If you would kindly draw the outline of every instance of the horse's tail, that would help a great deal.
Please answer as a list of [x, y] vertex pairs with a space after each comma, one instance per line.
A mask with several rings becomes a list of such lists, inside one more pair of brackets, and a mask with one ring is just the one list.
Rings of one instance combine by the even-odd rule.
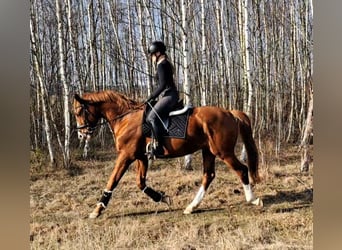
[[237, 110], [231, 110], [230, 112], [236, 119], [238, 123], [239, 131], [240, 134], [245, 147], [247, 152], [248, 164], [250, 175], [254, 183], [257, 183], [261, 181], [258, 170], [259, 162], [259, 157], [257, 148], [253, 137], [252, 132], [251, 122], [249, 118], [244, 112]]

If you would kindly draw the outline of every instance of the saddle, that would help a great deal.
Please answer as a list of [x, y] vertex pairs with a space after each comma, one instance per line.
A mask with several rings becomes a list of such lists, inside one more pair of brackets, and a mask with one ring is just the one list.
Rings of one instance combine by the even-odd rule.
[[[182, 98], [174, 107], [170, 113], [169, 111], [169, 115], [165, 117], [161, 117], [164, 125], [164, 130], [163, 137], [169, 137], [176, 138], [185, 139], [186, 135], [186, 131], [189, 117], [192, 112], [193, 107], [189, 105], [184, 105]], [[152, 101], [151, 105], [146, 105], [144, 113], [142, 127], [143, 135], [151, 138], [152, 134], [150, 124], [146, 122], [146, 118], [149, 112], [154, 112], [151, 107], [155, 105], [157, 101]]]

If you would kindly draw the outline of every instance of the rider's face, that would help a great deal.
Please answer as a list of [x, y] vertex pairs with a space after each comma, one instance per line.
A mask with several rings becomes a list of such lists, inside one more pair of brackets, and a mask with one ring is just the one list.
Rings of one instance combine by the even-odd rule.
[[155, 52], [157, 53], [153, 53], [151, 56], [152, 62], [155, 63], [157, 58], [158, 55], [159, 57], [160, 53], [161, 52]]

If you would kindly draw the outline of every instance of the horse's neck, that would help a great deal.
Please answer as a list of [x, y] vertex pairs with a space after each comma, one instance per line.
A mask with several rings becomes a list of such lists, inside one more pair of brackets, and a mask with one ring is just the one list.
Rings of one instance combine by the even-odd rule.
[[116, 119], [116, 118], [121, 116], [125, 114], [128, 110], [128, 107], [127, 109], [123, 108], [119, 108], [114, 105], [106, 105], [101, 112], [102, 115], [104, 119], [106, 119], [109, 123], [112, 120]]
[[103, 105], [101, 109], [101, 113], [102, 117], [108, 121], [110, 123], [116, 123], [121, 120], [122, 120], [123, 117], [132, 112], [134, 112], [134, 108], [127, 105], [125, 105], [119, 106], [114, 103], [108, 103], [110, 104]]
[[[127, 110], [119, 115], [115, 116], [114, 117], [114, 113], [110, 113], [112, 114], [107, 118], [106, 119], [108, 122], [115, 137], [119, 136], [118, 135], [117, 133], [121, 133], [125, 134], [127, 132], [127, 128], [130, 131], [136, 131], [141, 124], [142, 127], [142, 122], [143, 110], [135, 110], [127, 109]], [[126, 135], [128, 135], [132, 132], [130, 132]]]

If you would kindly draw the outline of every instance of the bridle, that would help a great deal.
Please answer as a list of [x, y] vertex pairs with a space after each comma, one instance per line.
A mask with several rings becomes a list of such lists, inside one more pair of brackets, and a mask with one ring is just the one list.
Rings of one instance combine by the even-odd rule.
[[128, 114], [141, 109], [139, 108], [145, 105], [144, 103], [140, 105], [137, 108], [131, 109], [128, 111], [120, 115], [109, 121], [106, 121], [99, 123], [96, 122], [94, 126], [90, 125], [88, 117], [91, 115], [94, 117], [96, 117], [93, 113], [88, 110], [88, 105], [86, 104], [80, 104], [80, 106], [77, 106], [76, 109], [79, 108], [81, 108], [84, 116], [85, 124], [84, 124], [80, 126], [76, 126], [77, 131], [78, 130], [82, 129], [87, 128], [88, 132], [87, 134], [91, 134], [95, 131], [96, 127], [106, 124], [108, 122], [112, 122], [125, 116]]
[[89, 111], [88, 106], [87, 104], [81, 104], [81, 105], [76, 107], [76, 109], [79, 108], [81, 108], [84, 116], [85, 124], [84, 124], [80, 126], [76, 126], [77, 131], [78, 130], [82, 129], [87, 128], [88, 131], [87, 134], [92, 134], [95, 130], [98, 125], [97, 126], [97, 121], [94, 126], [90, 125], [88, 117], [91, 115], [94, 117], [96, 117], [93, 113]]

